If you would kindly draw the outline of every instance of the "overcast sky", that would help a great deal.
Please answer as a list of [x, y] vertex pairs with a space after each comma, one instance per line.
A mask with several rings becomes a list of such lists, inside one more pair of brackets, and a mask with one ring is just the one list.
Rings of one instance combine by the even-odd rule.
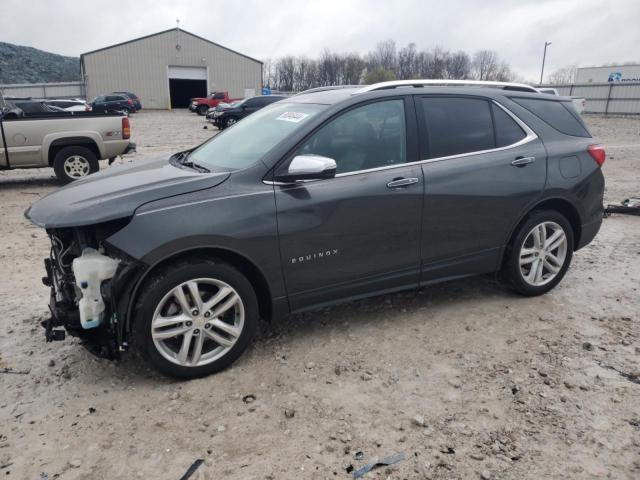
[[438, 45], [446, 49], [472, 52], [481, 49], [495, 49], [518, 75], [527, 79], [538, 79], [544, 42], [551, 41], [547, 56], [546, 73], [573, 63], [582, 66], [640, 60], [640, 0], [616, 0], [612, 1], [502, 0], [429, 1], [423, 0], [324, 0], [320, 1], [288, 0], [267, 1], [246, 0], [136, 0], [128, 2], [93, 0], [0, 0], [0, 41], [30, 46], [60, 54], [77, 56], [81, 53], [174, 27], [179, 17], [181, 28], [261, 60], [289, 54], [315, 56], [326, 48], [336, 51], [366, 53], [380, 41], [390, 38], [395, 39], [399, 48], [413, 41], [420, 50]]

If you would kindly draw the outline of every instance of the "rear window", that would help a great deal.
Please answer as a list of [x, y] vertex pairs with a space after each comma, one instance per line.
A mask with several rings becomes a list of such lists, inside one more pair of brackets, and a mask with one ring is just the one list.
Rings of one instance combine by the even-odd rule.
[[591, 137], [591, 136], [582, 122], [575, 114], [571, 112], [572, 106], [565, 105], [566, 102], [556, 101], [543, 99], [523, 98], [511, 98], [511, 100], [528, 110], [549, 125], [558, 131], [567, 135], [582, 137]]

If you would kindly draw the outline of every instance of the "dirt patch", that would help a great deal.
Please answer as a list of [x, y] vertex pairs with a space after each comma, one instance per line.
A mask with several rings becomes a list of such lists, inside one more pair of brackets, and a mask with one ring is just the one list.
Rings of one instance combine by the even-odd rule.
[[[640, 218], [617, 216], [606, 219], [597, 240], [575, 255], [573, 266], [559, 287], [541, 298], [521, 298], [485, 277], [443, 284], [416, 291], [384, 296], [283, 319], [262, 327], [255, 343], [234, 366], [221, 374], [190, 382], [171, 381], [126, 360], [118, 364], [94, 358], [73, 340], [47, 345], [38, 322], [47, 314], [48, 291], [40, 282], [49, 245], [45, 232], [28, 224], [22, 212], [39, 197], [58, 187], [49, 168], [36, 171], [3, 172], [0, 176], [0, 259], [3, 277], [0, 290], [0, 369], [28, 372], [21, 374], [0, 373], [0, 474], [7, 479], [38, 479], [43, 471], [49, 479], [180, 478], [198, 458], [204, 459], [192, 478], [267, 479], [344, 478], [368, 463], [404, 452], [405, 460], [373, 470], [365, 478], [413, 479], [640, 478], [640, 385], [634, 381], [640, 371]], [[640, 119], [587, 117], [588, 125], [607, 147], [607, 201], [612, 202], [640, 193]], [[202, 129], [203, 119], [187, 112], [145, 112], [132, 116], [134, 142], [140, 147], [133, 161], [193, 146], [216, 132]]]

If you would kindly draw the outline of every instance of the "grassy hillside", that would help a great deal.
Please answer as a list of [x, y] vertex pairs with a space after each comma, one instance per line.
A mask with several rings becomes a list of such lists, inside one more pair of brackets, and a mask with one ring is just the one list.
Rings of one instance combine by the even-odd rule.
[[79, 58], [73, 57], [67, 57], [47, 52], [30, 47], [20, 46], [8, 43], [0, 42], [0, 84], [27, 83], [55, 82], [74, 81], [80, 80]]

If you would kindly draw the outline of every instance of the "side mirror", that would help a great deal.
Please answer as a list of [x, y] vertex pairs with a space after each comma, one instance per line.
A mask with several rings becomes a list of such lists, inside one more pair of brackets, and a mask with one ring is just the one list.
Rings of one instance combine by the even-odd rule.
[[290, 163], [287, 171], [276, 175], [276, 181], [291, 183], [304, 180], [315, 180], [326, 179], [335, 177], [336, 171], [336, 161], [330, 158], [317, 155], [296, 155]]

